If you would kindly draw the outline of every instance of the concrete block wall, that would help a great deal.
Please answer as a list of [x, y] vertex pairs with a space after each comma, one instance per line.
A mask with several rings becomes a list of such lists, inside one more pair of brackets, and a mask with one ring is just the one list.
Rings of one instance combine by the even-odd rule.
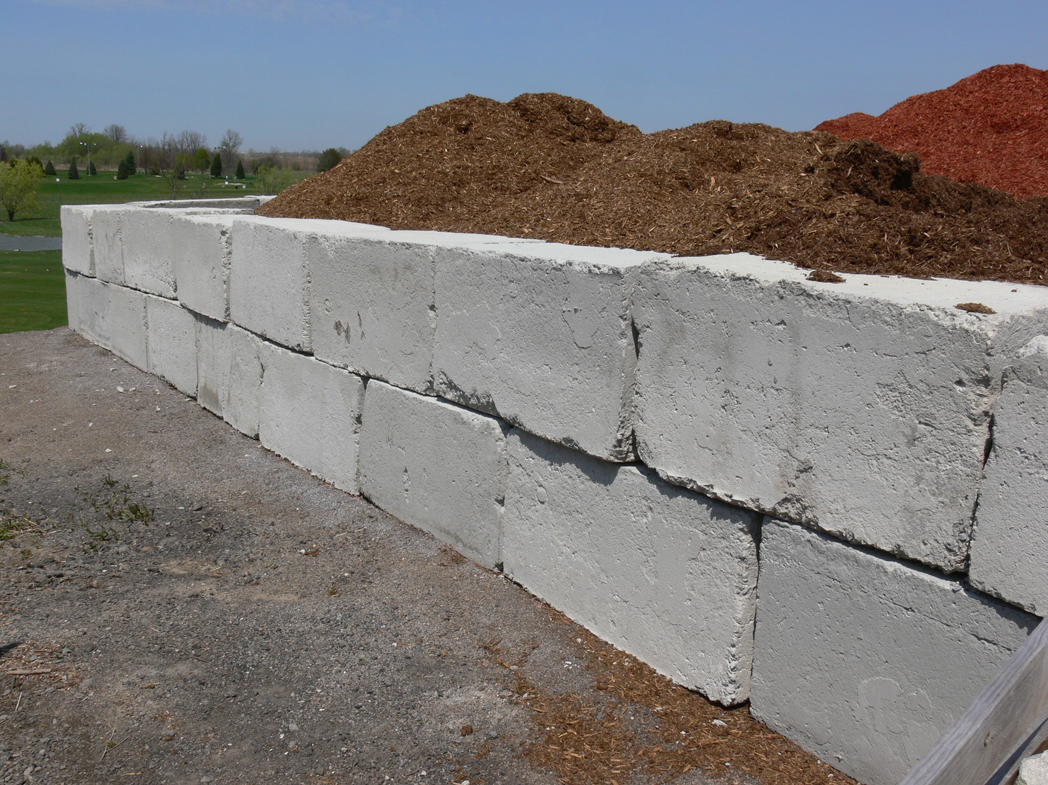
[[[293, 462], [440, 538], [487, 568], [498, 569], [573, 618], [679, 683], [730, 706], [749, 700], [755, 716], [870, 785], [889, 785], [918, 760], [1032, 629], [1048, 605], [1048, 571], [1035, 543], [1047, 544], [1048, 288], [850, 275], [840, 284], [810, 282], [796, 267], [743, 254], [693, 259], [475, 235], [395, 231], [370, 225], [254, 217], [250, 198], [228, 203], [164, 203], [62, 208], [69, 325], [138, 366], [161, 376], [235, 427]], [[991, 315], [956, 308], [972, 301], [990, 307]]]

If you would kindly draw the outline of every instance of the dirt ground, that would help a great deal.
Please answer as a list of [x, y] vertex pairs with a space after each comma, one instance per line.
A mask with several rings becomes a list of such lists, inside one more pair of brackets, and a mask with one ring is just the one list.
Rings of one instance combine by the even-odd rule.
[[0, 336], [0, 719], [0, 783], [466, 783], [471, 785], [589, 783], [700, 785], [711, 781], [771, 785], [852, 782], [750, 719], [746, 706], [728, 711], [672, 684], [584, 631], [501, 576], [474, 564], [360, 499], [338, 491], [260, 447], [165, 384], [64, 329]]

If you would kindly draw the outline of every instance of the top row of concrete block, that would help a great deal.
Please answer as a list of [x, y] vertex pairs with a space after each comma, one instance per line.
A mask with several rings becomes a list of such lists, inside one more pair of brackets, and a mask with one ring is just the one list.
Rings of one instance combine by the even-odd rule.
[[[976, 501], [1003, 372], [1027, 342], [1048, 330], [1048, 290], [1036, 286], [850, 275], [840, 284], [811, 282], [794, 266], [742, 254], [678, 259], [660, 253], [572, 246], [491, 236], [405, 231], [344, 222], [260, 218], [246, 201], [221, 207], [63, 207], [66, 267], [83, 275], [179, 301], [185, 308], [217, 321], [229, 321], [275, 343], [369, 378], [493, 414], [527, 432], [610, 461], [642, 460], [670, 482], [952, 572], [966, 569]], [[972, 313], [955, 307], [975, 300], [996, 313]]]

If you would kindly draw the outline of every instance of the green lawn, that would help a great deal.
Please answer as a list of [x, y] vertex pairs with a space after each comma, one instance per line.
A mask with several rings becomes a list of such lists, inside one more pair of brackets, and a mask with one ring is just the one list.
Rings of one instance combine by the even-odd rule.
[[[26, 252], [0, 251], [0, 333], [50, 329], [67, 323], [64, 277], [60, 251]], [[68, 204], [96, 204], [171, 199], [171, 185], [155, 175], [139, 174], [122, 181], [116, 180], [114, 172], [100, 171], [98, 175], [70, 181], [63, 171], [58, 178], [46, 178], [41, 182], [37, 197], [40, 210], [17, 212], [14, 221], [0, 220], [0, 235], [61, 237], [60, 206]], [[253, 177], [246, 178], [247, 189], [223, 187], [224, 179], [202, 180], [198, 173], [177, 184], [176, 198], [185, 199], [203, 197], [209, 199], [259, 194], [258, 185]], [[295, 172], [300, 180], [308, 174]]]
[[0, 333], [48, 329], [67, 324], [66, 304], [61, 251], [20, 252], [16, 251], [0, 251]]
[[[83, 175], [77, 180], [69, 180], [63, 171], [57, 177], [46, 177], [41, 181], [37, 196], [39, 211], [17, 211], [14, 221], [6, 221], [6, 213], [0, 216], [0, 235], [61, 237], [60, 206], [70, 204], [90, 204], [119, 203], [148, 200], [163, 200], [172, 198], [170, 184], [159, 177], [146, 174], [137, 174], [125, 180], [116, 180], [114, 172], [100, 170], [93, 178]], [[258, 184], [253, 176], [245, 179], [246, 189], [224, 186], [224, 178], [203, 180], [197, 172], [177, 184], [176, 198], [185, 199], [203, 197], [208, 199], [260, 194]], [[300, 172], [300, 180], [310, 173]]]

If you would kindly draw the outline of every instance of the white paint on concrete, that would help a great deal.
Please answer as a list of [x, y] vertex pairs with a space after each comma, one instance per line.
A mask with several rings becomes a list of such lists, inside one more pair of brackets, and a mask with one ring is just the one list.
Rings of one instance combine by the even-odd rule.
[[63, 264], [66, 269], [87, 276], [95, 276], [93, 246], [91, 239], [90, 218], [92, 208], [85, 206], [75, 206], [63, 205], [60, 209], [60, 219], [62, 230], [62, 254]]
[[361, 434], [361, 492], [382, 509], [452, 545], [459, 552], [486, 567], [494, 568], [500, 561], [500, 526], [506, 476], [506, 437], [498, 420], [430, 397], [420, 395], [372, 380], [367, 385]]
[[510, 469], [503, 525], [503, 561], [507, 575], [604, 639], [638, 657], [674, 681], [723, 704], [734, 705], [749, 698], [757, 572], [758, 516], [665, 483], [646, 468], [605, 462], [514, 429], [509, 442]]
[[894, 785], [924, 756], [1025, 639], [1039, 620], [924, 570], [846, 545], [796, 525], [765, 519], [761, 543], [751, 710], [758, 719], [827, 762], [868, 785]]
[[263, 370], [259, 416], [259, 440], [264, 446], [340, 489], [352, 493], [359, 493], [357, 458], [360, 420], [365, 382], [358, 376], [326, 364], [310, 356], [295, 353], [265, 342], [260, 353]]
[[1039, 336], [1027, 345], [1011, 368], [1005, 371], [1002, 392], [994, 412], [993, 447], [984, 470], [971, 553], [970, 578], [974, 586], [1044, 617], [1048, 611], [1048, 336]]
[[148, 327], [148, 365], [145, 370], [164, 379], [181, 392], [190, 397], [197, 397], [198, 367], [196, 344], [196, 317], [177, 302], [156, 296], [146, 295], [146, 319]]
[[172, 223], [172, 234], [179, 239], [172, 246], [172, 263], [178, 300], [188, 308], [199, 314], [218, 321], [229, 321], [229, 274], [231, 259], [231, 230], [233, 218], [229, 215], [200, 216], [174, 215]]
[[231, 324], [218, 322], [202, 317], [197, 317], [198, 400], [201, 406], [222, 418], [234, 428], [252, 438], [258, 438], [263, 370], [261, 361], [262, 341], [256, 335]]
[[[645, 266], [636, 289], [634, 311], [640, 346], [637, 374], [637, 444], [641, 459], [674, 483], [951, 571], [965, 568], [973, 509], [1002, 365], [1010, 354], [1047, 325], [1048, 291], [1040, 287], [849, 276], [845, 285], [805, 282], [803, 272], [785, 264], [737, 253], [731, 256], [673, 260]], [[997, 315], [971, 314], [952, 306], [977, 299], [998, 311]]]
[[644, 263], [666, 255], [613, 249], [590, 248], [543, 243], [525, 244], [506, 243], [471, 249], [447, 249], [436, 252], [437, 329], [434, 350], [434, 384], [439, 395], [467, 406], [492, 413], [529, 432], [611, 461], [632, 458], [632, 399], [635, 356], [631, 318], [631, 293], [637, 273]]

